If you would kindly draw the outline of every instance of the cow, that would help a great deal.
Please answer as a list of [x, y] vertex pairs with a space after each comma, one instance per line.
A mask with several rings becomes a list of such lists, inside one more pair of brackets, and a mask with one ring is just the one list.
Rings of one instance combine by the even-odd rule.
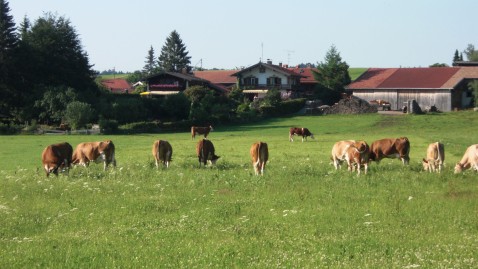
[[199, 166], [201, 166], [201, 162], [205, 167], [208, 162], [213, 165], [217, 162], [216, 161], [221, 157], [216, 155], [215, 154], [215, 150], [214, 146], [212, 142], [206, 139], [202, 139], [197, 143], [196, 147], [196, 151], [198, 158], [199, 162]]
[[207, 137], [209, 133], [209, 132], [213, 131], [213, 127], [211, 125], [207, 127], [202, 127], [192, 126], [191, 129], [191, 136], [193, 140], [197, 134], [201, 135], [202, 133], [204, 136], [204, 138], [208, 138]]
[[433, 172], [437, 171], [440, 173], [443, 167], [443, 165], [445, 157], [444, 145], [442, 143], [436, 142], [429, 144], [429, 145], [427, 149], [427, 157], [422, 160], [423, 167], [425, 171]]
[[104, 169], [105, 171], [110, 163], [116, 168], [115, 151], [115, 146], [111, 140], [105, 140], [107, 141], [93, 142], [86, 142], [78, 144], [73, 154], [73, 158], [72, 160], [73, 164], [78, 164], [87, 167], [91, 161], [104, 163]]
[[409, 164], [409, 159], [410, 143], [407, 137], [401, 137], [399, 138], [387, 138], [378, 140], [373, 142], [370, 147], [370, 153], [369, 157], [371, 161], [374, 161], [378, 163], [384, 158], [401, 158], [403, 165]]
[[340, 166], [341, 161], [347, 161], [349, 171], [354, 171], [356, 168], [359, 176], [360, 175], [362, 165], [364, 168], [364, 173], [366, 174], [368, 170], [369, 155], [370, 149], [368, 144], [364, 141], [346, 140], [342, 141], [339, 141], [335, 143], [332, 149], [332, 158], [336, 171]]
[[335, 143], [332, 149], [332, 156], [331, 158], [336, 169], [337, 171], [340, 167], [342, 162], [346, 160], [347, 150], [352, 144], [356, 142], [355, 140], [342, 140], [344, 141], [339, 141]]
[[162, 164], [168, 168], [171, 160], [173, 151], [171, 146], [169, 142], [164, 140], [157, 140], [153, 143], [152, 152], [152, 153], [155, 159], [156, 168], [159, 168], [159, 162], [164, 163]]
[[457, 163], [455, 167], [455, 174], [461, 172], [465, 169], [472, 169], [478, 171], [478, 144], [474, 144], [474, 145], [469, 146], [466, 151], [460, 162]]
[[302, 136], [302, 142], [304, 141], [304, 137], [307, 142], [307, 137], [309, 136], [313, 139], [315, 139], [313, 134], [306, 128], [301, 128], [292, 127], [289, 131], [289, 141], [292, 142], [293, 142], [293, 136], [295, 135]]
[[265, 167], [268, 160], [269, 155], [268, 151], [268, 147], [267, 143], [263, 142], [256, 142], [251, 146], [250, 150], [250, 154], [252, 159], [252, 163], [255, 173], [255, 175], [259, 175], [259, 172], [262, 176], [264, 173]]
[[48, 146], [43, 150], [42, 155], [42, 163], [46, 173], [46, 175], [48, 178], [51, 172], [57, 176], [58, 176], [58, 169], [64, 169], [68, 172], [72, 162], [72, 158], [73, 150], [72, 146], [66, 142], [54, 144]]

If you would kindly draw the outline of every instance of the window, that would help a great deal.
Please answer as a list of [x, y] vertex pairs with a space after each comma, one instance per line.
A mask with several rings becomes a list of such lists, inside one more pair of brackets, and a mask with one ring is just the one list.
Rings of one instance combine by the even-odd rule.
[[265, 73], [265, 67], [261, 65], [259, 68], [259, 72], [261, 73]]
[[277, 77], [271, 77], [267, 78], [267, 85], [270, 86], [280, 86], [281, 84], [281, 78]]
[[256, 86], [258, 83], [258, 79], [255, 77], [248, 77], [244, 78], [244, 85], [247, 86]]

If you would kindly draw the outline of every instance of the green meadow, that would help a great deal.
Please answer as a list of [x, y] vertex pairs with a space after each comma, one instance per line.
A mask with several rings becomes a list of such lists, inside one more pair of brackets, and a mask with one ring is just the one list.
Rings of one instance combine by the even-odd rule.
[[[470, 111], [422, 115], [358, 115], [298, 116], [269, 120], [245, 126], [217, 126], [209, 137], [221, 157], [215, 167], [199, 168], [194, 149], [199, 137], [193, 140], [188, 132], [132, 135], [60, 135], [0, 136], [0, 268], [478, 268], [478, 175], [474, 170], [454, 175], [453, 168], [469, 145], [478, 143], [478, 113]], [[370, 144], [377, 138], [407, 136], [411, 142], [410, 165], [404, 167], [398, 159], [384, 159], [380, 164], [372, 163], [366, 176], [348, 172], [344, 166], [337, 172], [329, 160], [332, 147], [337, 140], [364, 139]], [[46, 177], [41, 167], [41, 151], [49, 144], [66, 141], [74, 147], [80, 142], [112, 139], [116, 147], [117, 168], [103, 171], [101, 164], [73, 168], [68, 175]], [[445, 146], [445, 169], [439, 175], [422, 171], [421, 160], [425, 155], [428, 144], [440, 140]], [[260, 140], [268, 143], [270, 156], [264, 176], [254, 176], [249, 154], [250, 144]], [[155, 139], [168, 140], [173, 147], [173, 160], [169, 169], [155, 169], [151, 149]], [[307, 127], [315, 134], [315, 140], [288, 142], [288, 129], [293, 126]]]

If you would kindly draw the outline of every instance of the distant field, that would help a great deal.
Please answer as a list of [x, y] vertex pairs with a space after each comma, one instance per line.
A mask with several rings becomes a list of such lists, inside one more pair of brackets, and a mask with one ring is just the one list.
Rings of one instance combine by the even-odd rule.
[[[198, 138], [192, 141], [189, 132], [110, 136], [102, 135], [61, 135], [1, 136], [0, 167], [0, 268], [315, 268], [478, 268], [478, 179], [476, 171], [455, 175], [452, 169], [469, 145], [478, 143], [477, 113], [467, 111], [429, 115], [360, 115], [300, 116], [269, 120], [256, 124], [228, 127], [217, 126], [209, 137], [221, 157], [214, 168], [200, 168], [194, 151]], [[359, 176], [343, 169], [336, 171], [330, 161], [330, 152], [334, 142], [346, 139], [363, 139], [370, 143], [378, 138], [407, 136], [411, 142], [411, 165], [404, 167], [399, 160], [385, 159], [379, 164], [372, 163], [368, 174]], [[80, 142], [112, 139], [116, 146], [117, 168], [104, 172], [99, 164], [93, 164], [87, 169], [77, 166], [68, 175], [46, 178], [40, 164], [41, 150], [49, 144], [66, 140], [74, 146]], [[445, 144], [445, 170], [440, 174], [423, 173], [420, 161], [425, 155], [427, 144], [438, 140]], [[259, 140], [269, 143], [270, 159], [264, 176], [254, 176], [249, 155], [250, 144]], [[156, 170], [150, 148], [156, 138], [169, 140], [173, 147], [173, 160], [170, 168]], [[292, 126], [306, 126], [314, 133], [316, 140], [288, 142], [288, 129]]]
[[112, 75], [114, 74], [106, 75], [99, 75], [97, 79], [102, 80], [118, 78], [127, 78], [130, 74], [128, 73], [124, 73], [126, 74], [118, 74]]
[[369, 68], [349, 68], [349, 74], [351, 78], [352, 82], [353, 81], [356, 79], [368, 69]]

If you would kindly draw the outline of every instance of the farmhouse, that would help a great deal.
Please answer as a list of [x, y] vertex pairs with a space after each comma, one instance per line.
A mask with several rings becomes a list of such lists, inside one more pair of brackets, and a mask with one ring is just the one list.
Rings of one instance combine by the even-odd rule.
[[147, 84], [147, 91], [140, 94], [143, 96], [165, 96], [178, 93], [183, 91], [189, 87], [194, 86], [201, 86], [212, 89], [218, 94], [225, 94], [226, 91], [225, 88], [210, 82], [210, 81], [200, 78], [190, 74], [185, 73], [171, 72], [163, 72], [150, 76], [146, 78]]
[[124, 93], [129, 94], [127, 93], [132, 93], [133, 89], [133, 88], [129, 82], [124, 79], [120, 78], [116, 79], [108, 79], [101, 81], [101, 84], [106, 88], [113, 93]]
[[392, 110], [400, 110], [407, 101], [415, 99], [421, 108], [427, 107], [436, 106], [439, 111], [451, 111], [455, 109], [462, 109], [470, 107], [472, 100], [472, 92], [468, 87], [468, 83], [474, 80], [478, 80], [478, 67], [466, 66], [459, 67], [442, 67], [420, 68], [370, 68], [354, 81], [345, 88], [353, 93], [353, 95], [368, 101], [375, 100], [384, 100], [390, 102]]
[[268, 60], [267, 63], [260, 62], [247, 68], [241, 70], [231, 75], [237, 77], [237, 84], [241, 90], [243, 88], [243, 93], [247, 94], [251, 99], [254, 97], [261, 98], [265, 96], [270, 89], [278, 89], [283, 97], [287, 97], [291, 96], [300, 89], [300, 79], [306, 76], [304, 76], [287, 68], [280, 63], [279, 65], [273, 65], [272, 61]]

